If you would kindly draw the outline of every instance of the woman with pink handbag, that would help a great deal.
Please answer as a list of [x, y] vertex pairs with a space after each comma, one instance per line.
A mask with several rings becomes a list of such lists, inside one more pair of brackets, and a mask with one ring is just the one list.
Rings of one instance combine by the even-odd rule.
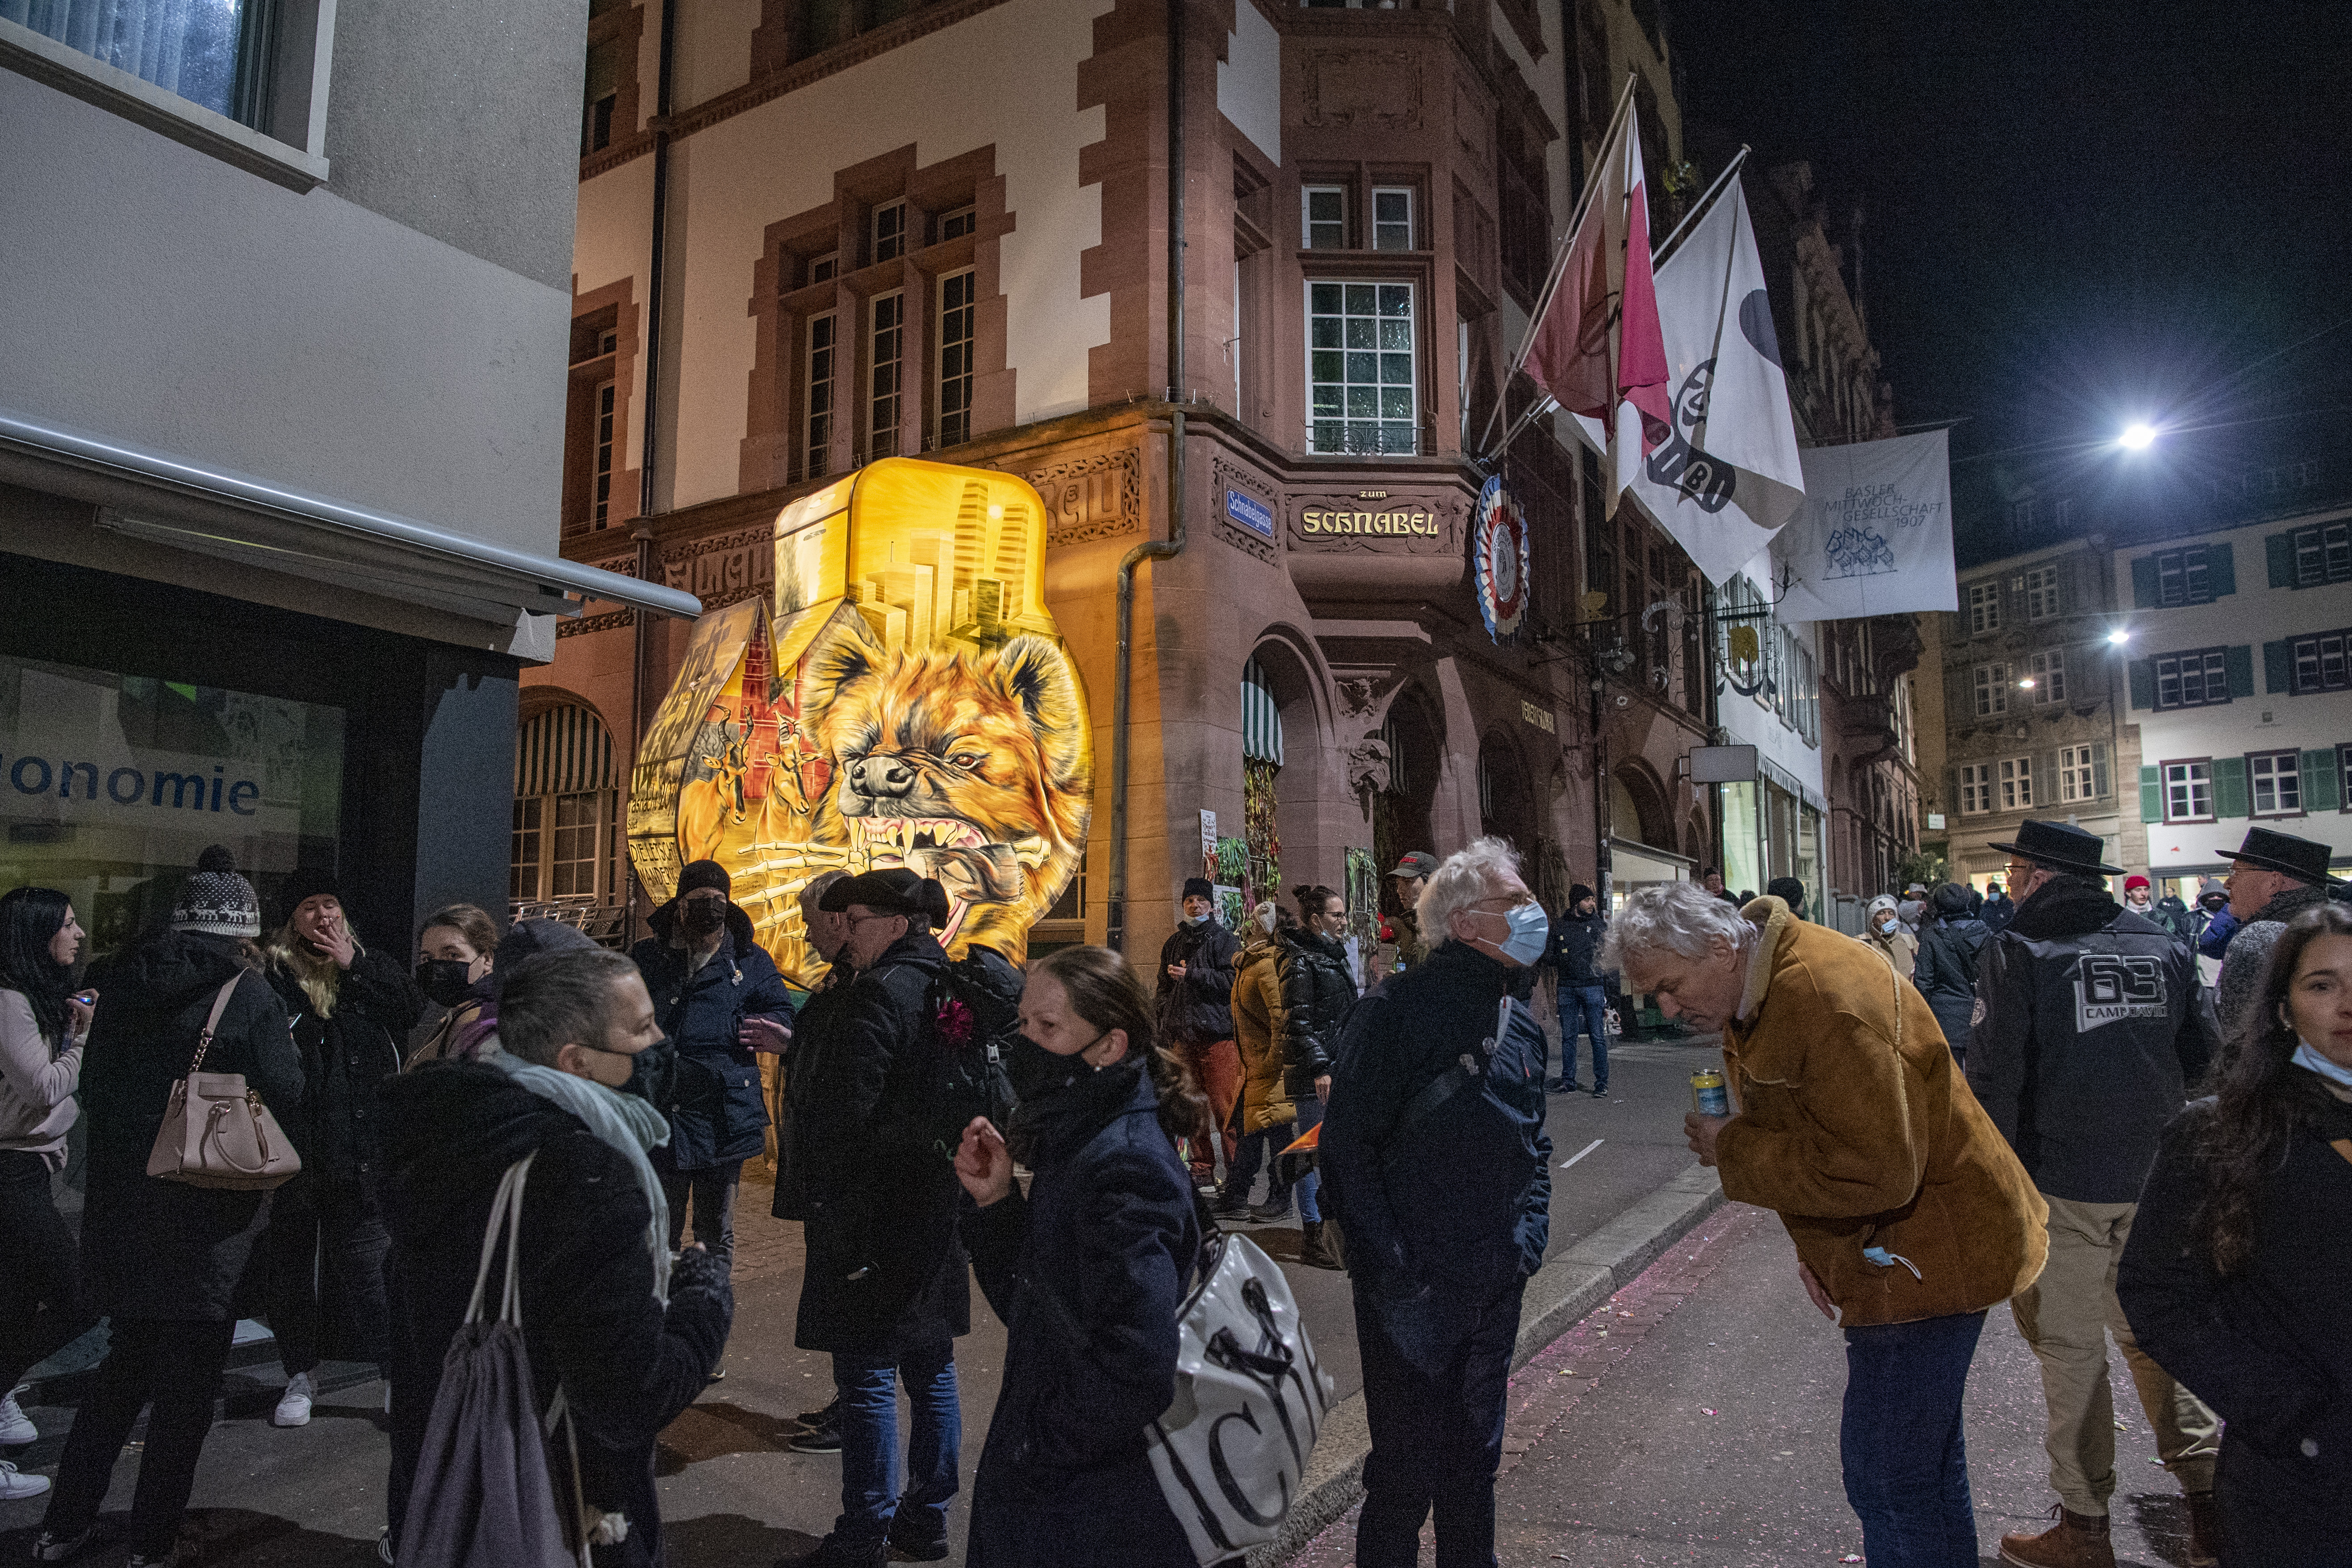
[[82, 1232], [82, 1264], [89, 1305], [110, 1317], [109, 1352], [76, 1415], [33, 1556], [37, 1563], [64, 1563], [100, 1542], [107, 1532], [97, 1518], [116, 1463], [142, 1407], [152, 1405], [128, 1534], [131, 1568], [158, 1568], [179, 1561], [176, 1542], [233, 1337], [236, 1289], [268, 1217], [267, 1188], [207, 1184], [149, 1174], [167, 1113], [189, 1103], [188, 1079], [240, 1075], [257, 1107], [241, 1100], [229, 1110], [288, 1124], [297, 1117], [304, 1078], [283, 1005], [260, 973], [258, 899], [226, 848], [207, 847], [176, 899], [169, 925], [91, 967], [90, 982], [103, 995], [86, 1049], [79, 1086], [89, 1126], [88, 1183]]

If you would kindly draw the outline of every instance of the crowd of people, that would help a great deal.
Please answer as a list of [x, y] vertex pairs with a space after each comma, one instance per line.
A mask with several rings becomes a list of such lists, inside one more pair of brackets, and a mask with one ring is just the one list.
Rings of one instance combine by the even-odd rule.
[[[1108, 949], [1064, 948], [1018, 967], [983, 946], [950, 957], [946, 890], [910, 869], [824, 873], [801, 891], [801, 921], [824, 977], [807, 991], [779, 973], [716, 862], [693, 862], [626, 955], [552, 921], [499, 923], [468, 904], [426, 917], [411, 963], [361, 941], [331, 875], [299, 869], [278, 889], [274, 925], [226, 850], [207, 849], [164, 923], [91, 963], [69, 900], [28, 887], [0, 900], [0, 1388], [106, 1320], [107, 1344], [50, 1479], [0, 1463], [0, 1498], [49, 1496], [33, 1558], [62, 1563], [114, 1537], [100, 1508], [140, 1412], [150, 1411], [123, 1544], [142, 1568], [179, 1562], [177, 1542], [239, 1316], [266, 1316], [287, 1378], [274, 1421], [309, 1421], [332, 1298], [343, 1350], [382, 1371], [390, 1437], [383, 1560], [424, 1565], [482, 1545], [504, 1516], [466, 1498], [461, 1426], [484, 1419], [462, 1358], [488, 1344], [485, 1316], [518, 1329], [532, 1452], [544, 1430], [563, 1528], [601, 1563], [662, 1563], [656, 1435], [725, 1371], [740, 1173], [773, 1140], [773, 1209], [806, 1243], [793, 1344], [830, 1359], [834, 1398], [801, 1416], [794, 1449], [840, 1455], [840, 1513], [800, 1563], [838, 1568], [947, 1557], [962, 1441], [956, 1357], [976, 1279], [1009, 1340], [967, 1517], [970, 1563], [1180, 1565], [1197, 1559], [1150, 1458], [1148, 1434], [1176, 1395], [1180, 1310], [1220, 1224], [1299, 1220], [1302, 1265], [1349, 1271], [1370, 1440], [1354, 1556], [1360, 1568], [1404, 1568], [1433, 1516], [1440, 1563], [1491, 1563], [1508, 1376], [1525, 1290], [1549, 1244], [1548, 1092], [1606, 1095], [1621, 994], [1721, 1041], [1731, 1103], [1685, 1126], [1727, 1194], [1782, 1217], [1807, 1295], [1843, 1332], [1848, 1363], [1840, 1456], [1872, 1563], [1976, 1563], [1961, 1397], [1990, 1309], [2004, 1302], [2042, 1366], [2054, 1519], [2000, 1548], [2024, 1568], [2105, 1568], [2116, 1465], [2109, 1338], [2187, 1501], [2192, 1563], [2318, 1564], [2352, 1535], [2352, 1250], [2336, 1244], [2352, 1207], [2352, 912], [2329, 900], [2326, 847], [2258, 827], [2191, 907], [2102, 863], [2100, 839], [2063, 824], [2027, 822], [1994, 888], [1916, 885], [1871, 902], [1858, 940], [1801, 918], [1806, 890], [1784, 879], [1746, 900], [1706, 879], [1638, 889], [1611, 916], [1583, 884], [1549, 914], [1501, 840], [1399, 861], [1382, 964], [1349, 942], [1347, 899], [1312, 884], [1224, 929], [1209, 882], [1193, 879], [1150, 981]], [[282, 1131], [300, 1170], [268, 1184], [176, 1180], [152, 1154], [196, 1073], [239, 1075], [257, 1126]], [[51, 1196], [78, 1117], [89, 1149], [79, 1237]], [[1536, 984], [1553, 976], [1563, 1056], [1552, 1072]], [[0, 1446], [37, 1436], [13, 1394], [0, 1406]], [[486, 1312], [494, 1255], [513, 1282]]]

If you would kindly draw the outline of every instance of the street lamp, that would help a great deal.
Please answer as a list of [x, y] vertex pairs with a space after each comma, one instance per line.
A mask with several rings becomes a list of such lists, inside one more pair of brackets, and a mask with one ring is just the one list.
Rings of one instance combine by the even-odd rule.
[[2118, 627], [2109, 632], [2106, 637], [2108, 644], [2116, 646], [2122, 646], [2127, 643], [2130, 635], [2127, 629]]
[[2157, 437], [2157, 429], [2143, 422], [2135, 422], [2125, 428], [2117, 437], [2117, 444], [2128, 451], [2142, 451], [2152, 446]]

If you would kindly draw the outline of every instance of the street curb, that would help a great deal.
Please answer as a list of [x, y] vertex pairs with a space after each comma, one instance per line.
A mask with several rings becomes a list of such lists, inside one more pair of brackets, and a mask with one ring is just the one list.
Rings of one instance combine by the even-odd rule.
[[[1694, 1164], [1569, 1249], [1549, 1258], [1528, 1283], [1511, 1363], [1514, 1373], [1642, 1271], [1726, 1201], [1715, 1171]], [[1361, 1471], [1370, 1446], [1363, 1394], [1359, 1392], [1338, 1404], [1328, 1415], [1294, 1502], [1276, 1539], [1248, 1552], [1245, 1568], [1272, 1568], [1299, 1550], [1353, 1506], [1361, 1493]]]

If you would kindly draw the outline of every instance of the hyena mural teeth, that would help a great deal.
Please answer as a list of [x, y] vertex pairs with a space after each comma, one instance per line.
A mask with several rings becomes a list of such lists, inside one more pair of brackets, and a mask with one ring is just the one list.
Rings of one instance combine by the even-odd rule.
[[700, 617], [678, 677], [657, 713], [633, 772], [628, 828], [632, 864], [655, 899], [669, 898], [683, 862], [709, 857], [730, 868], [736, 893], [782, 969], [805, 982], [823, 968], [805, 943], [796, 903], [800, 887], [824, 870], [905, 866], [939, 879], [950, 896], [950, 951], [982, 943], [1022, 962], [1030, 926], [1061, 897], [1080, 865], [1091, 805], [1090, 731], [1082, 689], [1044, 602], [1045, 510], [1034, 490], [1008, 474], [888, 458], [789, 505], [775, 520], [775, 599], [746, 601]]

